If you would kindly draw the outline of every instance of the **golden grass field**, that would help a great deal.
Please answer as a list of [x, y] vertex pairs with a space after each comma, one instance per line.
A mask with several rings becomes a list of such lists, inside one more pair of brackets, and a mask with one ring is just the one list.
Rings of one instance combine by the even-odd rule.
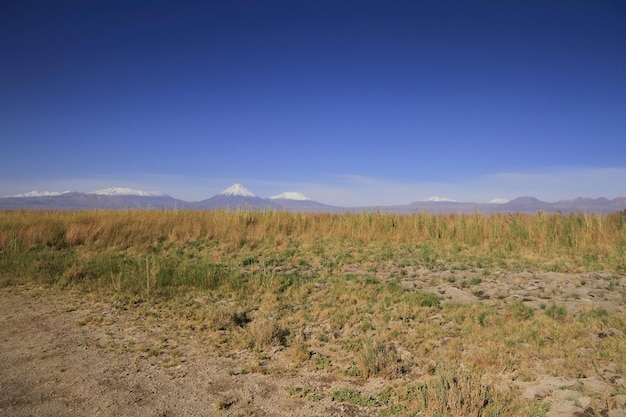
[[[19, 326], [25, 296], [31, 311], [44, 303], [73, 306], [57, 310], [75, 315], [68, 326], [88, 333], [121, 331], [118, 326], [142, 318], [145, 327], [135, 334], [158, 329], [159, 337], [127, 338], [110, 336], [89, 347], [114, 359], [145, 358], [163, 375], [184, 385], [203, 381], [197, 361], [211, 361], [212, 388], [204, 390], [209, 415], [552, 416], [626, 416], [626, 216], [626, 212], [603, 215], [582, 214], [402, 215], [371, 213], [326, 214], [240, 211], [125, 211], [29, 212], [0, 212], [0, 286], [14, 312], [3, 324]], [[27, 416], [31, 409], [10, 404], [11, 393], [0, 399], [0, 409]], [[234, 387], [258, 386], [261, 377], [268, 390], [251, 398]], [[73, 406], [88, 410], [92, 397], [75, 394]], [[72, 391], [66, 370], [57, 382]], [[19, 344], [4, 327], [4, 338]], [[138, 415], [155, 415], [155, 406]], [[110, 415], [130, 410], [112, 407]], [[173, 406], [168, 415], [184, 415]], [[194, 398], [185, 399], [193, 409]]]

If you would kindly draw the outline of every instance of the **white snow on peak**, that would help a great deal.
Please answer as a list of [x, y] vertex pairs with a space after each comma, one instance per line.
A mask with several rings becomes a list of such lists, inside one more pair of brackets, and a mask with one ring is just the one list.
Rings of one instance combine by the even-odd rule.
[[160, 192], [151, 192], [134, 189], [128, 188], [111, 187], [101, 190], [95, 191], [90, 194], [113, 196], [128, 196], [135, 195], [133, 196], [152, 197], [162, 197], [167, 195]]
[[489, 201], [490, 204], [504, 204], [509, 202], [509, 200], [500, 198], [496, 198]]
[[71, 191], [58, 192], [42, 191], [32, 191], [26, 193], [14, 195], [13, 197], [39, 197], [56, 196], [68, 193]]
[[293, 200], [304, 201], [311, 200], [303, 194], [299, 192], [285, 192], [278, 195], [270, 197], [270, 199], [286, 199]]
[[456, 200], [451, 199], [444, 197], [437, 196], [433, 196], [428, 198], [424, 201], [431, 202], [456, 202]]
[[234, 184], [226, 189], [219, 193], [219, 195], [232, 196], [253, 197], [257, 197], [256, 195], [242, 185], [240, 184]]

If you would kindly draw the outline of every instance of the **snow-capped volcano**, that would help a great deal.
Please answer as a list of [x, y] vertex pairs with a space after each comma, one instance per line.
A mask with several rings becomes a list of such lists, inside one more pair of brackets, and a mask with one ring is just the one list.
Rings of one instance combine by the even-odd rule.
[[116, 196], [130, 196], [153, 197], [163, 197], [167, 195], [160, 192], [152, 192], [128, 188], [110, 187], [105, 189], [92, 192], [91, 194], [99, 195]]
[[58, 196], [60, 195], [69, 193], [70, 191], [59, 192], [41, 191], [33, 191], [29, 192], [15, 195], [12, 197], [43, 197]]
[[252, 197], [252, 198], [257, 197], [256, 195], [242, 185], [240, 184], [234, 184], [221, 192], [217, 195], [229, 196]]
[[64, 210], [107, 209], [114, 210], [143, 209], [254, 210], [276, 210], [294, 212], [352, 212], [356, 210], [374, 210], [378, 212], [407, 214], [411, 213], [428, 212], [435, 214], [458, 213], [527, 213], [532, 214], [542, 212], [552, 213], [556, 212], [567, 213], [577, 212], [584, 213], [610, 213], [623, 211], [626, 207], [626, 197], [609, 198], [579, 198], [554, 202], [545, 202], [533, 197], [520, 197], [509, 201], [502, 199], [495, 199], [486, 203], [460, 202], [444, 197], [431, 197], [424, 201], [416, 201], [406, 205], [360, 207], [352, 208], [326, 205], [309, 199], [300, 192], [287, 192], [268, 198], [260, 198], [240, 184], [235, 184], [220, 193], [202, 201], [190, 202], [179, 200], [160, 192], [149, 192], [135, 189], [113, 187], [89, 193], [72, 191], [59, 192], [43, 191], [34, 191], [0, 198], [0, 210]]
[[437, 196], [433, 196], [428, 198], [424, 201], [431, 202], [456, 202], [456, 200], [451, 199], [444, 197]]
[[278, 195], [270, 197], [270, 199], [284, 199], [289, 200], [306, 201], [311, 200], [303, 194], [299, 192], [285, 192]]
[[243, 209], [264, 210], [272, 207], [272, 203], [268, 200], [259, 197], [249, 190], [240, 184], [234, 184], [221, 192], [208, 199], [197, 202], [192, 205], [193, 208], [213, 210], [211, 209]]

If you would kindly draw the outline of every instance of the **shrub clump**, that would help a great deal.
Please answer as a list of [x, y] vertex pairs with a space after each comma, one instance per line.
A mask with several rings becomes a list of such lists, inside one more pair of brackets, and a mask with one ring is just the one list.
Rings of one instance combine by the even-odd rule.
[[508, 314], [509, 314], [513, 317], [518, 320], [526, 320], [532, 317], [534, 313], [533, 309], [520, 301], [515, 301], [514, 303], [507, 305], [506, 309]]
[[390, 343], [374, 342], [368, 340], [363, 345], [358, 355], [359, 364], [362, 376], [367, 377], [381, 376], [390, 379], [400, 376], [404, 370], [402, 365], [402, 361], [394, 345]]
[[413, 408], [426, 415], [449, 416], [459, 416], [506, 415], [508, 403], [510, 403], [510, 398], [505, 398], [489, 384], [486, 383], [477, 371], [465, 370], [449, 365], [440, 365], [434, 371], [433, 377], [426, 382], [409, 386], [404, 395], [410, 402]]
[[247, 325], [248, 339], [248, 346], [260, 349], [266, 348], [272, 346], [280, 346], [286, 344], [286, 339], [289, 334], [288, 330], [284, 328], [274, 319], [264, 317], [260, 317], [253, 320]]

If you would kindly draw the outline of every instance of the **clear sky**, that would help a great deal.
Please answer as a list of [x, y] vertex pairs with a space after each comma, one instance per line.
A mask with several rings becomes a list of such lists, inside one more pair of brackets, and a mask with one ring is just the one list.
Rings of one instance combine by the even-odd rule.
[[0, 6], [0, 196], [33, 191], [90, 191], [113, 186], [159, 191], [190, 201], [206, 199], [237, 181], [263, 197], [297, 190], [318, 201], [337, 205], [400, 204], [435, 196], [478, 202], [529, 195], [548, 201], [579, 197], [626, 196], [626, 2], [621, 0], [425, 1], [314, 0], [222, 1], [28, 1], [4, 1]]

